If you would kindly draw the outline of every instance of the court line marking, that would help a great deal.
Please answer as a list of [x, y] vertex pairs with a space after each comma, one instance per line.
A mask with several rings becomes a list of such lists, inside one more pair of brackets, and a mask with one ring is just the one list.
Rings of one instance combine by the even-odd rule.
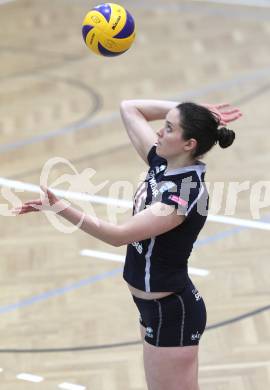
[[195, 2], [206, 3], [226, 4], [228, 5], [245, 6], [256, 7], [269, 8], [270, 6], [270, 4], [268, 0], [224, 0], [195, 0]]
[[[200, 367], [200, 370], [204, 370], [211, 369], [209, 370], [218, 369], [227, 369], [243, 367], [254, 367], [269, 366], [270, 362], [253, 362], [255, 363], [239, 364], [230, 365], [210, 366]], [[218, 3], [225, 3], [229, 4], [236, 5], [236, 3], [243, 5], [254, 6], [270, 7], [270, 5], [265, 2], [267, 1], [248, 1], [250, 2], [245, 1], [237, 0], [239, 1], [231, 0], [210, 0], [207, 2]], [[27, 380], [33, 382], [39, 382], [43, 380], [43, 378], [29, 374], [19, 374], [16, 378]], [[79, 385], [75, 385], [68, 383], [64, 383], [57, 386], [60, 388], [70, 390], [83, 390], [87, 388]], [[0, 5], [13, 2], [17, 0], [0, 0]], [[4, 372], [2, 368], [0, 368], [0, 372]], [[254, 2], [256, 4], [250, 4]], [[223, 222], [226, 223], [228, 222]]]
[[223, 216], [213, 215], [209, 215], [207, 218], [208, 221], [226, 224], [240, 226], [240, 227], [253, 228], [263, 230], [270, 230], [270, 224], [265, 222], [254, 221], [250, 220], [236, 218]]
[[[4, 0], [6, 1], [1, 1], [1, 3], [5, 3], [15, 1], [13, 0]], [[263, 361], [262, 363], [264, 363]], [[213, 1], [212, 0], [212, 2], [213, 2]], [[219, 0], [219, 2], [220, 2], [220, 1]], [[223, 0], [223, 2], [224, 2], [224, 1]], [[255, 362], [255, 364], [256, 364], [256, 363]], [[209, 367], [210, 367], [210, 366], [209, 365]]]
[[65, 383], [60, 384], [57, 386], [61, 389], [68, 390], [85, 390], [86, 388], [85, 386], [74, 384], [69, 383], [65, 382]]
[[[38, 142], [45, 141], [49, 139], [64, 134], [68, 134], [69, 132], [73, 132], [86, 127], [89, 122], [88, 128], [95, 126], [99, 123], [99, 119], [96, 119], [95, 116], [99, 110], [101, 106], [101, 100], [98, 94], [92, 89], [90, 87], [75, 79], [63, 78], [55, 76], [47, 75], [47, 80], [57, 82], [55, 83], [63, 84], [76, 89], [87, 94], [88, 99], [92, 101], [92, 108], [85, 113], [84, 113], [83, 117], [64, 126], [64, 127], [54, 130], [49, 130], [44, 133], [33, 136], [29, 138], [24, 138], [15, 142], [0, 145], [0, 154], [2, 151], [7, 152], [13, 150], [19, 149], [24, 146], [34, 144]], [[102, 119], [103, 123], [106, 123], [106, 114]], [[42, 79], [45, 77], [44, 75]]]
[[8, 3], [14, 2], [17, 0], [0, 0], [0, 5], [4, 5]]
[[[86, 249], [84, 249], [80, 251], [80, 256], [91, 257], [109, 261], [114, 261], [124, 263], [125, 261], [125, 256], [106, 252], [92, 250]], [[207, 276], [209, 273], [209, 271], [205, 269], [196, 268], [192, 267], [188, 267], [188, 271], [190, 275], [191, 274], [201, 276]]]
[[[0, 353], [50, 353], [67, 352], [71, 352], [86, 351], [113, 348], [141, 345], [141, 339], [136, 341], [121, 342], [110, 344], [97, 345], [74, 347], [57, 348], [35, 349], [0, 349]], [[232, 324], [243, 319], [256, 315], [270, 309], [270, 305], [269, 305], [255, 310], [230, 319], [225, 321], [220, 322], [206, 327], [205, 332], [225, 325]], [[208, 365], [204, 367], [209, 367]]]
[[[94, 195], [90, 195], [81, 193], [58, 190], [59, 189], [53, 189], [54, 195], [65, 198], [101, 204], [112, 206], [116, 206], [126, 208], [133, 208], [133, 202], [131, 201], [124, 200]], [[244, 219], [209, 214], [206, 221], [232, 225], [263, 230], [270, 230], [270, 223], [263, 222]], [[4, 187], [9, 188], [37, 193], [40, 193], [41, 191], [39, 186], [27, 183], [11, 180], [6, 179], [0, 177], [0, 186]]]
[[39, 383], [43, 381], [44, 379], [45, 378], [36, 375], [25, 373], [21, 373], [16, 376], [17, 379], [26, 381], [31, 382]]
[[[106, 273], [97, 275], [89, 278], [72, 284], [63, 288], [59, 288], [24, 300], [17, 303], [4, 306], [0, 308], [0, 314], [4, 314], [8, 312], [14, 311], [20, 308], [28, 306], [38, 302], [46, 300], [52, 297], [62, 295], [70, 291], [80, 288], [84, 286], [93, 284], [97, 281], [100, 281], [112, 276], [122, 273], [123, 267], [115, 269], [111, 272]], [[194, 249], [204, 246], [223, 239], [229, 236], [232, 236], [239, 233], [246, 229], [245, 227], [239, 227], [235, 228], [232, 228], [227, 231], [221, 232], [209, 237], [203, 239], [199, 239], [194, 246]], [[268, 220], [269, 216], [265, 215], [264, 219]], [[38, 185], [35, 187], [39, 189]]]
[[82, 256], [89, 257], [93, 257], [104, 260], [114, 261], [124, 263], [125, 259], [126, 258], [122, 255], [115, 254], [106, 252], [90, 250], [88, 249], [84, 249], [80, 251], [80, 255]]
[[[46, 140], [66, 133], [84, 129], [89, 129], [99, 125], [105, 125], [107, 122], [111, 124], [113, 120], [120, 119], [120, 115], [119, 111], [115, 111], [98, 118], [91, 118], [76, 124], [66, 126], [66, 127], [44, 133], [40, 135], [9, 143], [0, 145], [0, 154], [19, 149], [25, 146]], [[198, 89], [195, 89], [181, 93], [177, 96], [169, 98], [168, 100], [175, 100], [180, 101], [187, 99], [203, 97], [209, 93], [222, 89], [223, 91], [239, 85], [245, 84], [251, 81], [256, 81], [269, 76], [269, 72], [270, 68], [263, 68], [258, 70], [252, 71], [246, 74], [242, 74], [237, 77], [224, 81], [209, 84]]]
[[60, 296], [66, 293], [77, 289], [86, 286], [88, 286], [98, 281], [103, 280], [106, 278], [114, 276], [122, 272], [123, 268], [122, 267], [116, 269], [92, 276], [86, 279], [81, 280], [65, 287], [59, 288], [39, 294], [23, 300], [17, 303], [4, 306], [0, 307], [0, 314], [3, 314], [14, 311], [20, 308], [29, 306], [35, 303], [44, 301], [48, 299], [53, 297]]
[[270, 365], [270, 361], [262, 361], [260, 362], [253, 362], [241, 363], [229, 364], [217, 365], [201, 366], [198, 370], [205, 371], [223, 370], [240, 369], [245, 368], [243, 369], [249, 368], [262, 367], [266, 367]]
[[[264, 86], [258, 88], [250, 93], [234, 101], [233, 105], [238, 106], [249, 102], [253, 99], [267, 92], [269, 92], [270, 86], [268, 85], [262, 85]], [[41, 168], [36, 168], [34, 169], [22, 172], [18, 174], [12, 175], [9, 180], [21, 180], [21, 176], [24, 177], [25, 175], [27, 176], [40, 173]], [[82, 158], [72, 159], [71, 162], [75, 164], [76, 162], [81, 163], [79, 162], [85, 161], [86, 158], [96, 158], [96, 156], [100, 155], [100, 151], [99, 153], [95, 153], [87, 156], [83, 156]], [[125, 143], [112, 148], [106, 149], [106, 152], [110, 153], [127, 146], [127, 145], [131, 146], [131, 144], [129, 143]], [[177, 97], [174, 97], [173, 100], [177, 100]]]
[[[123, 272], [123, 267], [121, 267], [109, 272], [97, 275], [89, 278], [72, 284], [63, 288], [60, 288], [34, 296], [14, 304], [7, 305], [0, 308], [0, 314], [4, 314], [8, 312], [11, 312], [24, 307], [29, 306], [38, 302], [41, 302], [51, 298], [52, 297], [59, 296], [71, 291], [85, 286], [90, 285], [98, 281], [101, 281], [109, 277], [117, 275]], [[194, 247], [194, 249], [202, 246], [207, 245], [219, 240], [223, 239], [227, 237], [239, 233], [246, 228], [240, 227], [236, 228], [223, 232], [219, 233], [211, 237], [207, 237], [206, 239], [199, 239]]]
[[[0, 349], [0, 353], [47, 353], [68, 352], [72, 352], [96, 350], [112, 348], [125, 347], [130, 346], [141, 345], [141, 339], [136, 341], [118, 342], [118, 343], [98, 345], [84, 346], [76, 347], [54, 348], [40, 349]], [[251, 317], [258, 314], [270, 309], [270, 305], [268, 305], [255, 310], [250, 312], [245, 313], [241, 315], [206, 327], [205, 331], [207, 331], [228, 325], [239, 321], [245, 318]]]

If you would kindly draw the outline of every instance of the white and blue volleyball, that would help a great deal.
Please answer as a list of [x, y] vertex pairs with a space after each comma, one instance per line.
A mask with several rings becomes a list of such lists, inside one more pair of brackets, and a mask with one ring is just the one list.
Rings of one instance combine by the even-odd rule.
[[126, 52], [131, 46], [135, 38], [135, 23], [131, 14], [124, 8], [118, 4], [110, 3], [104, 3], [93, 8], [85, 17], [83, 23], [82, 32], [84, 40], [88, 48], [89, 48], [95, 53], [103, 56], [112, 57], [120, 55]]

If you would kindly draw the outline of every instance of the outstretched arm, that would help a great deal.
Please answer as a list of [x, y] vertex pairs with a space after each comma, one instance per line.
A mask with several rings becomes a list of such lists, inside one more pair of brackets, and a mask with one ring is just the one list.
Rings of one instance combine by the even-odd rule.
[[68, 205], [63, 201], [58, 199], [49, 189], [42, 187], [45, 194], [45, 199], [39, 199], [26, 202], [20, 207], [13, 211], [17, 214], [25, 214], [31, 212], [49, 210], [55, 212], [88, 234], [104, 242], [117, 247], [130, 243], [150, 238], [164, 233], [172, 229], [183, 222], [185, 217], [182, 215], [178, 215], [174, 207], [158, 202], [132, 217], [126, 222], [120, 225], [110, 223], [88, 215]]

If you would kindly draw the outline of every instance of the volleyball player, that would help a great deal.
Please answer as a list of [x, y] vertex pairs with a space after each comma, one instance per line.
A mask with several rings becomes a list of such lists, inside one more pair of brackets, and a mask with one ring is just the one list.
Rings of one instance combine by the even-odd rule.
[[[125, 223], [117, 225], [89, 216], [59, 200], [49, 189], [41, 187], [45, 194], [44, 199], [28, 201], [14, 211], [19, 214], [51, 209], [75, 225], [84, 217], [80, 229], [105, 242], [117, 247], [128, 244], [123, 276], [127, 283], [140, 314], [140, 328], [143, 341], [145, 374], [149, 390], [198, 390], [198, 358], [199, 342], [205, 329], [207, 316], [203, 298], [189, 277], [187, 264], [193, 245], [207, 218], [208, 202], [208, 195], [204, 180], [207, 165], [198, 160], [217, 143], [224, 149], [234, 142], [235, 135], [233, 131], [221, 126], [237, 119], [242, 115], [239, 110], [227, 104], [215, 105], [200, 105], [188, 102], [180, 104], [168, 101], [146, 100], [122, 101], [120, 110], [125, 127], [132, 143], [139, 155], [149, 166], [148, 174], [134, 196], [133, 216]], [[164, 120], [164, 126], [155, 134], [150, 126], [149, 121]]]

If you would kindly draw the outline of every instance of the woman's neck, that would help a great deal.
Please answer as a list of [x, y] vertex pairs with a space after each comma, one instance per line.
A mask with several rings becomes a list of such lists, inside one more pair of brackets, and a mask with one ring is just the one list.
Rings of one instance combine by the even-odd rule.
[[187, 166], [195, 165], [197, 160], [195, 159], [191, 159], [186, 157], [182, 157], [178, 156], [180, 157], [169, 159], [167, 161], [167, 167], [166, 171], [175, 170], [173, 169], [179, 168], [183, 168]]

